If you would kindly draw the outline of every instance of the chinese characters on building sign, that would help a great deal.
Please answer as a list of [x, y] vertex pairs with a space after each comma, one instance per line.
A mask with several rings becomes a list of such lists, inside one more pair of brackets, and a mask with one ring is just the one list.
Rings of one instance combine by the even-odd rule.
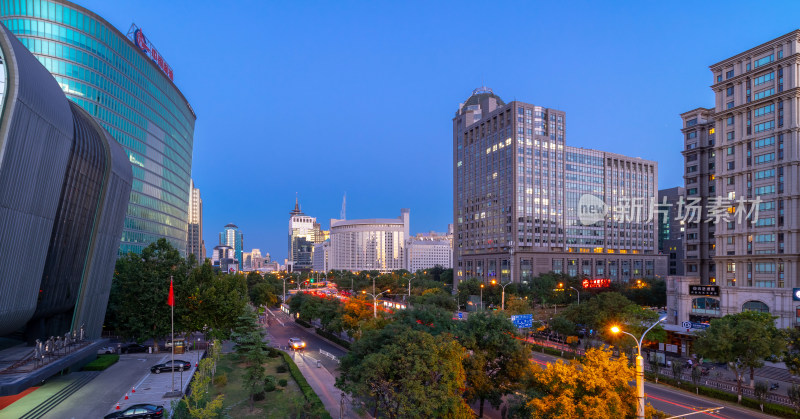
[[716, 296], [720, 296], [719, 287], [720, 286], [699, 285], [689, 285], [689, 295]]
[[747, 219], [753, 224], [757, 224], [759, 213], [759, 206], [762, 202], [759, 195], [754, 199], [737, 198], [720, 196], [708, 198], [704, 204], [701, 197], [680, 198], [674, 203], [668, 203], [665, 196], [660, 203], [654, 197], [646, 198], [630, 198], [622, 197], [616, 198], [614, 204], [610, 205], [591, 194], [584, 194], [579, 201], [577, 211], [578, 218], [583, 225], [592, 225], [605, 219], [620, 222], [640, 222], [649, 223], [662, 217], [665, 221], [669, 218], [670, 210], [673, 204], [676, 208], [674, 220], [686, 223], [699, 223], [703, 222], [717, 224], [731, 222], [742, 223]]
[[611, 283], [610, 278], [598, 278], [596, 279], [584, 279], [582, 282], [582, 288], [603, 288], [610, 287]]
[[150, 41], [145, 37], [141, 29], [137, 28], [134, 24], [132, 27], [133, 31], [128, 33], [128, 35], [131, 39], [145, 54], [149, 56], [164, 73], [173, 81], [173, 70], [167, 63]]

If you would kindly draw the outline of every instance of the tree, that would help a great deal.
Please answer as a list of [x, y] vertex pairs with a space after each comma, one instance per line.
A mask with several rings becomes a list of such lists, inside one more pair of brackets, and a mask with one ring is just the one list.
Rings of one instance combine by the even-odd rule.
[[440, 288], [429, 288], [422, 292], [422, 296], [412, 296], [410, 301], [413, 306], [436, 306], [448, 310], [452, 312], [457, 310], [457, 306], [454, 297]]
[[787, 391], [787, 395], [796, 413], [800, 411], [800, 386], [795, 384], [791, 384]]
[[754, 396], [759, 404], [761, 411], [764, 412], [764, 403], [769, 392], [769, 388], [768, 384], [762, 381], [755, 382], [754, 391]]
[[694, 346], [695, 353], [718, 362], [726, 362], [731, 370], [736, 374], [738, 402], [741, 402], [743, 376], [745, 371], [750, 370], [750, 386], [754, 383], [754, 369], [762, 366], [766, 357], [782, 354], [786, 343], [774, 322], [775, 317], [767, 313], [751, 311], [744, 311], [740, 313], [726, 315], [719, 319], [712, 320], [708, 328], [698, 333]]
[[162, 238], [144, 248], [140, 254], [129, 253], [117, 260], [114, 276], [111, 286], [106, 321], [120, 336], [140, 342], [150, 339], [156, 340], [170, 333], [171, 327], [171, 308], [167, 303], [171, 275], [173, 279], [173, 287], [175, 291], [176, 310], [176, 318], [181, 320], [181, 311], [188, 296], [187, 287], [187, 273], [192, 267], [168, 241]]
[[341, 320], [343, 329], [351, 337], [360, 337], [363, 330], [363, 326], [369, 323], [373, 318], [373, 310], [371, 302], [368, 302], [363, 295], [358, 295], [357, 297], [351, 298], [344, 304]]
[[800, 375], [800, 330], [795, 328], [784, 330], [786, 342], [786, 348], [783, 354], [783, 360], [787, 367], [787, 368], [792, 375]]
[[[641, 336], [644, 331], [658, 320], [658, 314], [651, 310], [645, 309], [616, 292], [605, 292], [579, 305], [573, 305], [567, 308], [563, 313], [566, 318], [577, 324], [581, 324], [598, 331], [603, 340], [611, 342], [616, 346], [626, 349], [632, 348], [635, 343], [631, 338], [621, 334], [619, 336], [609, 332], [612, 325], [624, 326], [625, 331], [636, 336]], [[666, 333], [660, 325], [654, 328], [646, 335], [650, 341], [663, 341], [666, 337]]]
[[264, 331], [258, 326], [256, 313], [251, 307], [238, 318], [232, 337], [235, 342], [235, 350], [244, 360], [247, 364], [244, 376], [244, 386], [248, 391], [250, 404], [250, 408], [253, 409], [255, 398], [260, 394], [264, 392], [264, 386], [267, 379], [266, 370], [263, 365], [267, 360], [268, 355], [267, 348], [264, 338]]
[[561, 419], [582, 417], [589, 418], [633, 418], [636, 413], [636, 399], [635, 390], [629, 383], [634, 380], [634, 371], [629, 367], [628, 362], [624, 357], [613, 359], [610, 350], [605, 347], [587, 350], [585, 359], [580, 362], [574, 360], [567, 364], [560, 360], [544, 369], [533, 364], [533, 377], [528, 392], [539, 397], [532, 398], [525, 403], [523, 410], [527, 412], [527, 417]]
[[198, 369], [191, 384], [191, 394], [183, 397], [183, 401], [186, 405], [190, 417], [197, 419], [210, 419], [220, 417], [222, 410], [224, 398], [222, 394], [213, 399], [209, 398], [208, 390], [212, 380], [213, 370], [215, 362], [212, 358], [205, 358], [199, 362]]
[[370, 344], [385, 342], [362, 358], [351, 353], [344, 357], [350, 360], [342, 362], [342, 375], [337, 381], [337, 386], [348, 393], [367, 397], [373, 409], [373, 416], [378, 418], [378, 411], [390, 418], [421, 417], [470, 418], [473, 414], [461, 397], [462, 387], [465, 377], [461, 361], [464, 356], [463, 348], [448, 335], [444, 334], [435, 337], [427, 333], [404, 328], [401, 332], [388, 337], [377, 331], [370, 332], [375, 339]]
[[461, 343], [471, 354], [464, 360], [464, 368], [466, 372], [467, 386], [464, 396], [468, 401], [479, 401], [479, 417], [483, 417], [484, 402], [488, 400], [493, 407], [498, 408], [504, 396], [516, 390], [530, 362], [527, 358], [526, 351], [516, 338], [514, 325], [503, 315], [484, 312], [471, 314], [466, 321], [459, 323], [458, 338]]
[[527, 299], [518, 297], [509, 293], [506, 293], [505, 312], [510, 315], [531, 314], [532, 310], [531, 305], [529, 304]]

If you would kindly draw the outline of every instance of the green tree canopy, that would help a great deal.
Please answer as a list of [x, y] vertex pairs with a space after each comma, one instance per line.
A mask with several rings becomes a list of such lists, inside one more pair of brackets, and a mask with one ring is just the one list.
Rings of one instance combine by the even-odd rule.
[[749, 370], [751, 386], [754, 380], [754, 369], [764, 365], [764, 359], [770, 356], [782, 354], [786, 345], [783, 335], [776, 327], [774, 321], [776, 317], [766, 313], [751, 311], [744, 311], [739, 313], [729, 314], [721, 318], [712, 320], [708, 328], [699, 332], [693, 347], [696, 353], [717, 362], [726, 362], [735, 373], [737, 377], [737, 391], [740, 402], [742, 394], [742, 383], [744, 372]]

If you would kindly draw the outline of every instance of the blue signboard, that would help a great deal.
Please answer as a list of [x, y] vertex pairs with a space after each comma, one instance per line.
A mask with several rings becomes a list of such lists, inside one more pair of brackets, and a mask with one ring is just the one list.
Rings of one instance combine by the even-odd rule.
[[459, 320], [463, 320], [463, 312], [460, 312], [459, 310], [458, 314], [458, 318]]
[[531, 328], [533, 320], [532, 314], [526, 314], [522, 315], [512, 315], [511, 318], [512, 323], [518, 328]]

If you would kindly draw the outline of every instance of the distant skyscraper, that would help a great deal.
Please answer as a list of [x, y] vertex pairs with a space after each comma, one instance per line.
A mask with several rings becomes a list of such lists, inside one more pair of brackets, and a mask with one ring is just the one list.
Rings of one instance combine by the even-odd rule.
[[666, 273], [666, 258], [657, 254], [656, 225], [641, 212], [634, 214], [636, 204], [630, 200], [636, 198], [643, 208], [657, 195], [657, 162], [600, 151], [565, 146], [566, 114], [562, 111], [515, 101], [507, 104], [487, 87], [475, 89], [465, 103], [461, 103], [453, 119], [453, 190], [455, 233], [454, 281], [475, 277], [485, 280], [528, 281], [538, 274], [552, 271], [591, 278], [607, 278], [623, 282]]
[[238, 262], [238, 266], [239, 270], [243, 270], [243, 261], [242, 257], [243, 241], [243, 234], [239, 231], [238, 226], [231, 224], [227, 224], [224, 229], [223, 232], [219, 233], [219, 245], [226, 245], [230, 247], [234, 250], [234, 257]]
[[264, 264], [264, 260], [261, 254], [260, 249], [252, 249], [251, 252], [246, 252], [243, 254], [244, 260], [244, 271], [252, 271], [261, 270]]
[[294, 209], [290, 213], [288, 241], [288, 248], [287, 269], [291, 271], [306, 270], [311, 270], [313, 267], [313, 260], [314, 244], [324, 241], [324, 232], [320, 229], [320, 224], [316, 222], [316, 218], [305, 215], [300, 209], [299, 202], [296, 198], [296, 203]]
[[187, 241], [187, 254], [194, 254], [201, 265], [206, 257], [202, 223], [203, 222], [202, 207], [202, 201], [199, 189], [195, 187], [192, 179], [190, 183], [190, 201], [188, 218]]

